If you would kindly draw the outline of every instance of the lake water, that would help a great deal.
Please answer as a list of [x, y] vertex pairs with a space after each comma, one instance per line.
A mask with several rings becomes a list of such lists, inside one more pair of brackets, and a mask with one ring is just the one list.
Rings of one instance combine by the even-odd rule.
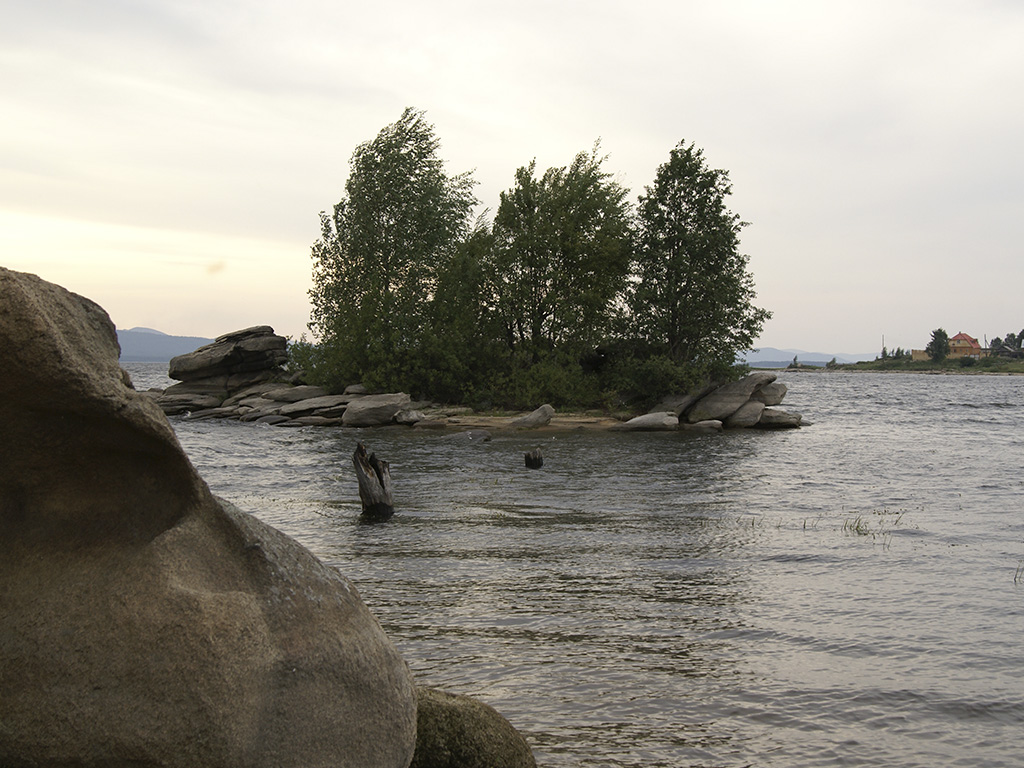
[[[403, 430], [283, 429], [236, 423], [172, 420], [182, 445], [214, 491], [294, 537], [353, 581], [422, 683], [472, 695], [494, 706], [527, 737], [541, 766], [923, 766], [1022, 766], [1024, 755], [1024, 377], [782, 372], [789, 391], [782, 408], [802, 413], [814, 425], [789, 432], [738, 431], [715, 435], [598, 433], [496, 435], [487, 443]], [[351, 455], [358, 439], [391, 464], [398, 513], [385, 524], [362, 524]], [[127, 364], [139, 387], [161, 383], [161, 366]], [[522, 453], [539, 445], [546, 456], [543, 470], [526, 470]]]

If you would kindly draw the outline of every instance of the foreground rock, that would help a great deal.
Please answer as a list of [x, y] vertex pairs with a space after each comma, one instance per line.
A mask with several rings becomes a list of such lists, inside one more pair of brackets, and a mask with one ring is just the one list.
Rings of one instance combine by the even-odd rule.
[[0, 269], [0, 343], [5, 359], [0, 384], [0, 603], [4, 619], [0, 635], [0, 765], [258, 766], [405, 768], [415, 744], [416, 698], [409, 670], [348, 581], [289, 538], [213, 496], [185, 457], [164, 415], [151, 399], [135, 392], [119, 367], [115, 329], [100, 306], [35, 277]]
[[418, 701], [416, 750], [409, 768], [536, 768], [536, 762], [527, 743], [505, 718], [489, 706], [469, 696], [457, 695], [421, 686], [417, 691]]

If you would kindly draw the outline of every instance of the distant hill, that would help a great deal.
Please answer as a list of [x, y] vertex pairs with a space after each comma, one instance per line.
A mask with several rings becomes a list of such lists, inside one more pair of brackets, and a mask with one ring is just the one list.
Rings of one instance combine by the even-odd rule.
[[197, 337], [172, 336], [153, 329], [138, 327], [126, 330], [116, 330], [121, 350], [120, 360], [124, 362], [168, 362], [175, 356], [191, 352], [200, 347], [210, 343], [213, 339]]
[[753, 352], [749, 352], [741, 359], [753, 368], [784, 368], [793, 362], [795, 356], [801, 364], [813, 366], [823, 366], [834, 358], [840, 364], [874, 360], [878, 356], [874, 354], [824, 353], [809, 352], [797, 349], [780, 349], [768, 347], [763, 347]]

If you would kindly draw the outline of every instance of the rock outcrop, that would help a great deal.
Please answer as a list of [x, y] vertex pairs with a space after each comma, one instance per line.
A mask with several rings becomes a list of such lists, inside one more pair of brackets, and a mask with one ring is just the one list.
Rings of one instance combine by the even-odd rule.
[[[166, 389], [157, 399], [165, 414], [198, 413], [232, 405], [228, 402], [243, 392], [250, 395], [261, 394], [285, 387], [288, 383], [283, 366], [287, 360], [287, 339], [274, 333], [270, 326], [257, 326], [221, 335], [212, 343], [187, 354], [177, 356], [170, 361], [168, 376], [181, 382]], [[316, 395], [303, 393], [301, 397], [311, 397]], [[328, 394], [322, 390], [318, 390], [316, 394]], [[219, 417], [223, 414], [206, 414]]]
[[341, 395], [333, 395], [323, 388], [299, 383], [282, 368], [287, 359], [287, 339], [275, 334], [271, 326], [258, 326], [222, 335], [211, 344], [175, 358], [170, 363], [168, 376], [180, 380], [155, 397], [166, 415], [183, 415], [190, 419], [233, 419], [283, 426], [346, 426], [361, 427], [382, 426], [393, 423], [400, 412], [406, 415], [403, 423], [412, 424], [409, 395], [402, 394], [370, 395], [361, 385], [352, 385]]
[[687, 410], [687, 420], [691, 423], [707, 420], [725, 420], [747, 402], [755, 392], [776, 379], [776, 374], [767, 372], [755, 372], [737, 381], [727, 383], [717, 388], [702, 398]]
[[776, 382], [776, 373], [762, 371], [753, 373], [737, 381], [727, 383], [712, 389], [686, 405], [680, 413], [681, 428], [685, 425], [689, 428], [711, 422], [719, 422], [727, 429], [759, 427], [768, 429], [779, 428], [792, 428], [801, 426], [802, 416], [765, 406], [779, 404], [786, 393], [786, 385]]
[[409, 768], [536, 768], [536, 762], [526, 741], [503, 716], [489, 706], [469, 696], [453, 694], [421, 686], [418, 690], [417, 739], [415, 752]]
[[[182, 451], [167, 420], [152, 399], [134, 391], [120, 366], [114, 326], [99, 305], [35, 277], [0, 269], [0, 346], [5, 352], [0, 378], [0, 611], [0, 765], [290, 766], [406, 768], [414, 752], [417, 703], [410, 671], [348, 581], [289, 538], [213, 496]], [[231, 368], [216, 376], [237, 376]]]
[[282, 367], [287, 361], [287, 340], [283, 337], [276, 335], [270, 326], [257, 326], [221, 335], [211, 344], [201, 347], [193, 352], [173, 358], [170, 363], [168, 376], [179, 381], [193, 381], [221, 377], [242, 376], [256, 372], [282, 372]]
[[[157, 401], [167, 415], [182, 415], [190, 419], [232, 419], [282, 427], [317, 426], [374, 427], [397, 424], [425, 429], [472, 429], [462, 417], [471, 409], [454, 409], [413, 402], [407, 393], [371, 394], [360, 384], [349, 385], [343, 395], [332, 395], [322, 388], [303, 385], [281, 368], [287, 357], [287, 340], [274, 334], [270, 326], [259, 326], [223, 335], [213, 343], [171, 361], [169, 375], [182, 381], [157, 394]], [[796, 428], [802, 425], [802, 416], [773, 408], [786, 396], [786, 385], [776, 381], [776, 374], [761, 371], [725, 385], [706, 382], [688, 393], [665, 397], [650, 413], [608, 427], [620, 431], [657, 431], [674, 430], [704, 432], [756, 427], [764, 429]], [[556, 416], [555, 409], [547, 403], [528, 414], [504, 420], [501, 429], [540, 429], [548, 427]]]

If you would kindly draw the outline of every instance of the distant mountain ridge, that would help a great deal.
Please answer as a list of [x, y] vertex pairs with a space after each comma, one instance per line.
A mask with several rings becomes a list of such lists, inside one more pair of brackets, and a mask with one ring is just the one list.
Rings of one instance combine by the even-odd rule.
[[[136, 327], [126, 330], [117, 329], [117, 335], [121, 350], [120, 360], [126, 362], [168, 362], [175, 356], [188, 353], [213, 342], [211, 338], [168, 335], [162, 331], [143, 327]], [[796, 349], [781, 349], [770, 347], [761, 347], [755, 351], [747, 353], [738, 360], [756, 368], [784, 368], [792, 362], [795, 356], [803, 364], [823, 366], [834, 358], [839, 363], [849, 363], [874, 360], [877, 354], [819, 353]]]
[[794, 356], [801, 364], [823, 366], [834, 358], [840, 364], [875, 360], [877, 354], [823, 353], [812, 352], [796, 349], [781, 349], [769, 347], [761, 347], [755, 351], [747, 353], [741, 358], [741, 362], [745, 362], [752, 367], [759, 368], [784, 368], [793, 362]]
[[202, 346], [212, 343], [213, 339], [198, 337], [172, 336], [150, 328], [137, 327], [130, 329], [116, 331], [121, 350], [120, 361], [125, 362], [169, 362], [173, 357], [191, 352]]

